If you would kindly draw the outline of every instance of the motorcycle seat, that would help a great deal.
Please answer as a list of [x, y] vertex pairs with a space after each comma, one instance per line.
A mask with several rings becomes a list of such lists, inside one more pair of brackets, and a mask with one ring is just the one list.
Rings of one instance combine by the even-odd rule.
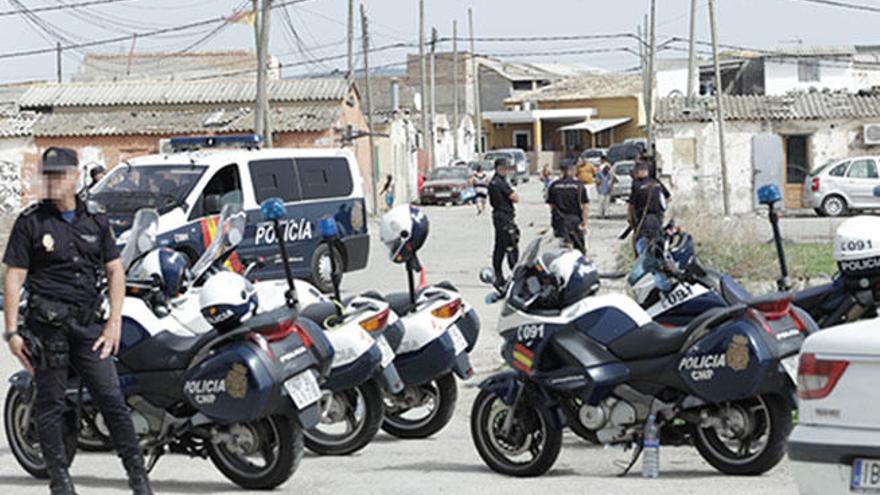
[[833, 282], [813, 287], [810, 287], [795, 293], [794, 304], [804, 309], [809, 310], [820, 306], [828, 300], [832, 296], [842, 292]]
[[415, 307], [411, 300], [408, 292], [399, 292], [397, 293], [391, 293], [386, 295], [385, 297], [391, 308], [399, 317], [407, 314]]
[[691, 334], [728, 308], [715, 308], [699, 315], [686, 326], [676, 327], [665, 327], [653, 321], [639, 327], [627, 333], [615, 340], [608, 346], [609, 350], [623, 361], [647, 359], [672, 354], [679, 352]]
[[299, 316], [307, 318], [322, 326], [323, 327], [328, 318], [334, 317], [338, 315], [338, 307], [335, 303], [329, 302], [318, 303], [312, 304], [300, 310]]
[[187, 368], [192, 359], [204, 345], [217, 336], [216, 330], [212, 330], [202, 335], [190, 336], [180, 335], [166, 331], [160, 332], [141, 342], [121, 357], [122, 362], [130, 369], [134, 371], [167, 370], [175, 370]]
[[744, 288], [735, 281], [732, 277], [725, 275], [720, 278], [719, 282], [721, 294], [725, 301], [730, 304], [738, 304], [743, 302], [752, 298], [752, 295]]

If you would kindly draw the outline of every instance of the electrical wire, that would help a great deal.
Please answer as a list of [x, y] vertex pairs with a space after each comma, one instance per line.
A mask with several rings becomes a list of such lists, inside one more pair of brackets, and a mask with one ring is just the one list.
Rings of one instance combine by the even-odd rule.
[[27, 12], [36, 13], [40, 12], [61, 10], [68, 9], [75, 9], [94, 5], [118, 3], [120, 2], [135, 1], [133, 0], [88, 0], [80, 3], [29, 8], [25, 7], [14, 10], [4, 11], [0, 11], [0, 17], [4, 16], [19, 15]]
[[863, 11], [876, 13], [880, 13], [880, 7], [858, 4], [836, 0], [794, 0], [796, 1], [823, 5], [847, 9]]

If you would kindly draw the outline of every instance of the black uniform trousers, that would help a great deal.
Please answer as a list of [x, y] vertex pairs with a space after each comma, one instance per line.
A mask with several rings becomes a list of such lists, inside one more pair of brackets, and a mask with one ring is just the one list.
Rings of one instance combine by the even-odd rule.
[[503, 273], [503, 262], [506, 256], [511, 271], [515, 266], [519, 257], [518, 245], [520, 232], [514, 220], [514, 216], [510, 213], [495, 211], [493, 214], [493, 223], [495, 234], [493, 257], [492, 259], [494, 272], [499, 283], [504, 280]]
[[585, 232], [580, 228], [583, 221], [582, 215], [570, 215], [557, 212], [558, 217], [554, 216], [553, 227], [555, 236], [568, 242], [576, 249], [586, 254]]
[[[48, 465], [63, 466], [67, 464], [64, 443], [64, 413], [69, 408], [65, 393], [68, 386], [69, 365], [79, 374], [99, 409], [110, 432], [114, 447], [119, 457], [124, 459], [142, 453], [135, 434], [129, 411], [121, 392], [115, 364], [112, 358], [100, 359], [99, 352], [92, 351], [92, 347], [102, 331], [102, 325], [98, 323], [82, 325], [71, 318], [60, 327], [52, 327], [28, 321], [28, 327], [41, 342], [45, 356], [35, 367], [36, 398], [34, 408], [36, 424], [43, 456]], [[68, 360], [52, 358], [51, 354], [63, 353], [66, 344]]]

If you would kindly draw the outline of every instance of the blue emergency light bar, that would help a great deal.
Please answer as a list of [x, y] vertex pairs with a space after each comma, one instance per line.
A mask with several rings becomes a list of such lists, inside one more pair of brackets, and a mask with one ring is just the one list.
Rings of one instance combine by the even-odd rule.
[[181, 137], [171, 138], [169, 141], [170, 146], [175, 152], [196, 150], [208, 148], [241, 148], [252, 149], [259, 148], [262, 142], [262, 138], [258, 135], [251, 135], [206, 136]]
[[759, 203], [765, 205], [771, 205], [782, 200], [780, 189], [776, 184], [767, 184], [760, 187], [757, 192]]

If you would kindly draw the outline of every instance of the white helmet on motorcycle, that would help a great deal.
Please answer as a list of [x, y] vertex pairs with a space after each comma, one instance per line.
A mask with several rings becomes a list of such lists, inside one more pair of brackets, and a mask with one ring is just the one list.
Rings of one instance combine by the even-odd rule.
[[188, 261], [184, 255], [170, 248], [155, 248], [139, 259], [129, 268], [127, 277], [133, 280], [145, 282], [152, 282], [158, 285], [160, 290], [157, 294], [164, 302], [177, 296], [185, 287], [184, 283], [187, 277]]
[[238, 326], [252, 316], [258, 307], [258, 300], [256, 290], [252, 283], [238, 273], [225, 271], [212, 275], [203, 286], [199, 298], [201, 313], [210, 324], [220, 332], [228, 331]]
[[596, 293], [599, 287], [599, 277], [595, 265], [587, 261], [579, 251], [572, 249], [567, 249], [549, 252], [542, 256], [541, 263], [547, 271], [556, 278], [559, 295], [560, 308], [566, 307], [584, 298]]
[[392, 261], [399, 263], [409, 261], [410, 257], [421, 248], [427, 238], [429, 226], [427, 217], [417, 208], [405, 204], [394, 208], [382, 216], [380, 227], [380, 240], [388, 247]]

